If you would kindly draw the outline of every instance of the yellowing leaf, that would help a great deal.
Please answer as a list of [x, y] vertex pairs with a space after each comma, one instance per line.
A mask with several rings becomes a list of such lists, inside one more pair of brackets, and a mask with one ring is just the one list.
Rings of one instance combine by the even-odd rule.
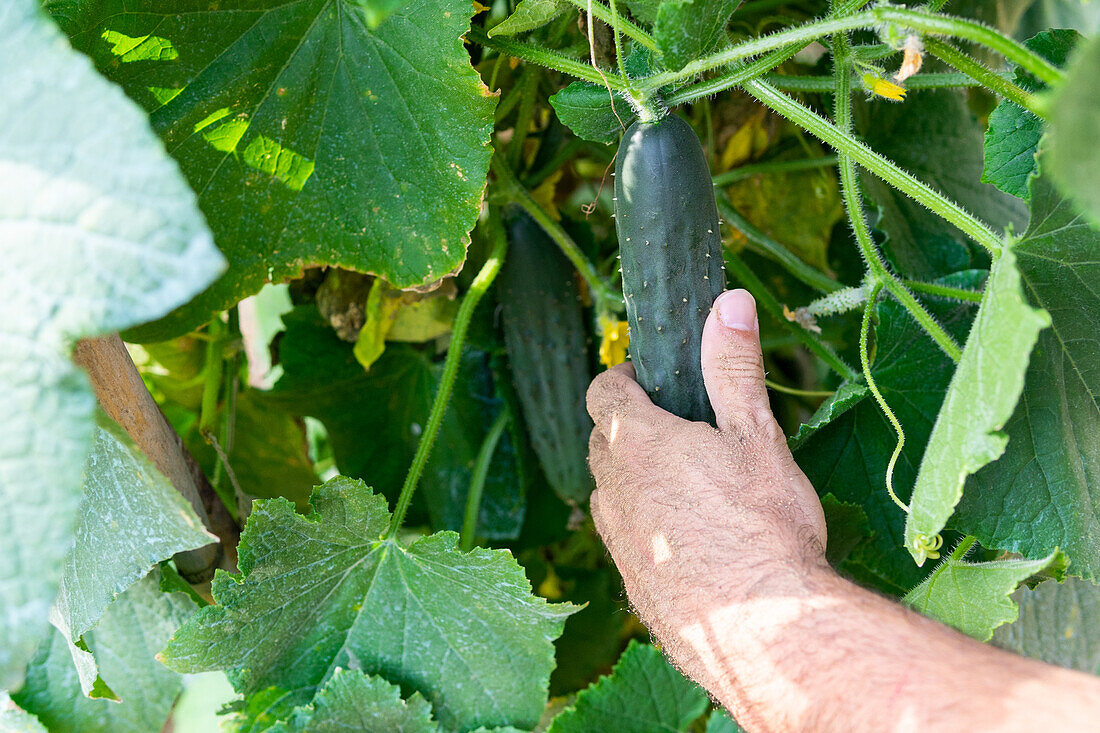
[[382, 279], [375, 279], [371, 287], [365, 310], [365, 322], [358, 335], [353, 351], [356, 358], [368, 371], [372, 365], [384, 351], [386, 337], [393, 324], [394, 315], [401, 304], [401, 294], [397, 292], [391, 293], [387, 284]]

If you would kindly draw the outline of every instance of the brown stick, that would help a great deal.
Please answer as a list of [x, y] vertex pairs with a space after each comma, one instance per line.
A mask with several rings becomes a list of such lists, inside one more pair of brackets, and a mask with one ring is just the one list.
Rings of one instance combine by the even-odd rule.
[[77, 343], [73, 357], [75, 363], [87, 370], [100, 405], [130, 436], [152, 462], [189, 503], [206, 528], [222, 541], [194, 550], [177, 554], [174, 559], [180, 572], [190, 583], [201, 583], [211, 578], [216, 567], [235, 568], [239, 530], [205, 476], [150, 394], [119, 336], [114, 335], [83, 339]]

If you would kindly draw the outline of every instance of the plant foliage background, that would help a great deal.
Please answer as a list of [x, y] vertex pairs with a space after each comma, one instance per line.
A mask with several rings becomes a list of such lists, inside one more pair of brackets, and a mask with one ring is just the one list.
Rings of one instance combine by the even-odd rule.
[[[757, 297], [773, 407], [827, 512], [830, 560], [840, 572], [977, 637], [1036, 658], [1100, 674], [1100, 153], [1098, 6], [1077, 0], [935, 1], [919, 8], [821, 0], [523, 0], [486, 5], [457, 0], [6, 0], [0, 7], [0, 379], [9, 404], [0, 443], [0, 730], [72, 731], [210, 730], [322, 731], [337, 727], [421, 731], [739, 730], [648, 643], [586, 513], [584, 383], [626, 355], [609, 174], [622, 130], [635, 119], [678, 113], [694, 125], [709, 160], [722, 217], [728, 281]], [[128, 432], [97, 407], [92, 380], [71, 358], [77, 340], [120, 332], [147, 388], [193, 462], [206, 503], [231, 517], [228, 534], [194, 509]], [[225, 559], [197, 576], [184, 560], [217, 539]], [[557, 258], [567, 275], [549, 284], [538, 277], [538, 257]]]

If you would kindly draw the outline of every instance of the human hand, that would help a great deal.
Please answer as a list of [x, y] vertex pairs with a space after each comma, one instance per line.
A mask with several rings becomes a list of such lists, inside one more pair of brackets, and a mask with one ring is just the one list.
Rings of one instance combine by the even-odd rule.
[[634, 369], [628, 362], [599, 375], [588, 389], [587, 405], [595, 424], [590, 440], [590, 466], [598, 486], [590, 501], [595, 524], [623, 577], [628, 595], [640, 616], [655, 633], [688, 623], [716, 594], [733, 601], [760, 589], [761, 584], [781, 582], [785, 575], [824, 568], [825, 525], [821, 505], [811, 484], [795, 463], [768, 405], [755, 305], [747, 290], [728, 291], [717, 299], [704, 327], [701, 358], [705, 384], [719, 427], [686, 421], [655, 406], [634, 378]]

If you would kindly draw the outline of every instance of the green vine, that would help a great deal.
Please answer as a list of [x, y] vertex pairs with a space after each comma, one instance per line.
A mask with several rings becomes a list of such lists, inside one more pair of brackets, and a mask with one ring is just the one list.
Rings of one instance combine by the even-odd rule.
[[470, 321], [478, 303], [490, 287], [501, 267], [506, 254], [508, 242], [497, 214], [491, 210], [487, 228], [493, 245], [490, 255], [474, 279], [463, 299], [456, 316], [437, 392], [432, 404], [426, 426], [422, 434], [399, 496], [386, 537], [391, 539], [401, 527], [439, 431], [448, 405], [460, 365], [461, 355]]

